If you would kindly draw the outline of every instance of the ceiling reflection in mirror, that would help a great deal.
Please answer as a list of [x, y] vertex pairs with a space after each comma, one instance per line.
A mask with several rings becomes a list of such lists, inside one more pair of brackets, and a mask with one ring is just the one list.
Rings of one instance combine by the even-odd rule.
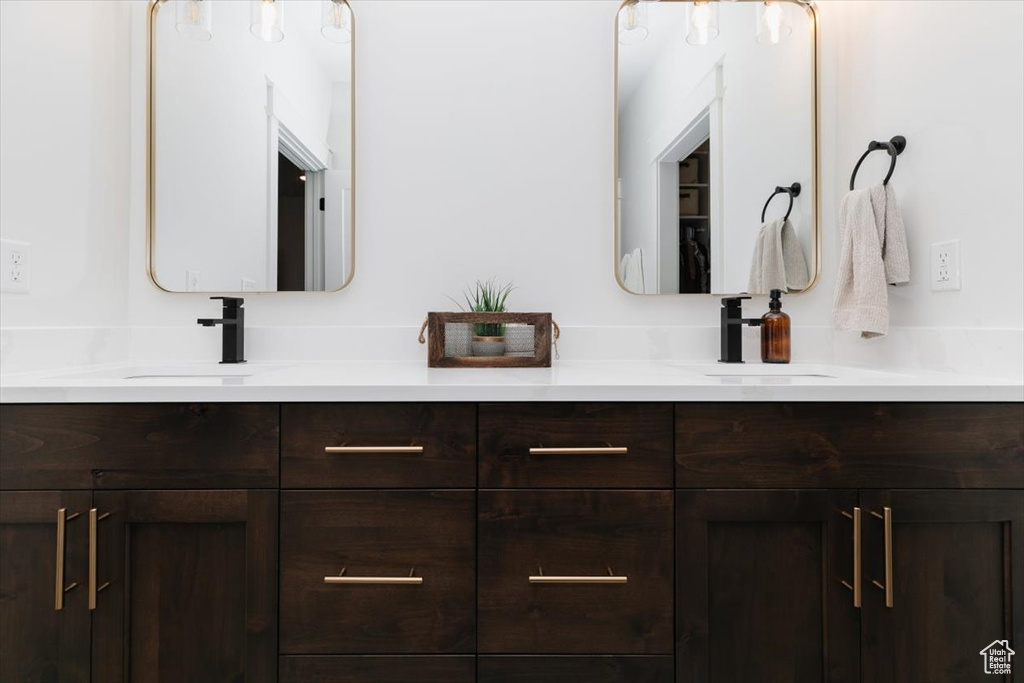
[[813, 7], [800, 2], [696, 2], [643, 0], [622, 5], [617, 24], [616, 273], [620, 286], [635, 294], [765, 293], [774, 288], [795, 292], [807, 290], [817, 280], [820, 260], [817, 163], [816, 20]]
[[169, 0], [153, 4], [150, 11], [149, 270], [154, 283], [166, 291], [232, 292], [333, 291], [347, 285], [353, 271], [353, 16], [345, 0]]

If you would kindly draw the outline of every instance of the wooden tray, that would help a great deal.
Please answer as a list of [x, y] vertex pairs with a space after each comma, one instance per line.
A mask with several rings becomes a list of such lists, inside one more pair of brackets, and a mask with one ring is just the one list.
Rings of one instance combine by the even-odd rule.
[[[557, 340], [559, 328], [553, 324], [551, 313], [487, 313], [465, 312], [430, 312], [421, 330], [419, 341], [428, 345], [428, 367], [434, 368], [529, 367], [551, 367], [552, 334]], [[452, 346], [446, 338], [447, 325], [452, 324], [472, 325], [481, 323], [506, 325], [520, 328], [528, 326], [533, 328], [532, 355], [522, 355], [530, 349], [517, 351], [514, 355], [496, 356], [491, 357], [473, 356], [471, 352], [453, 353]], [[427, 339], [423, 338], [426, 330]]]

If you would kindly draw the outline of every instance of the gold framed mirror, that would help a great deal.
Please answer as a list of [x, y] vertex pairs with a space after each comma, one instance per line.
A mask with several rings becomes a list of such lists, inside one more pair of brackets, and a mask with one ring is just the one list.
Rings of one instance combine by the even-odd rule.
[[616, 15], [614, 209], [615, 280], [632, 294], [762, 294], [776, 288], [793, 293], [809, 291], [821, 276], [820, 156], [818, 84], [818, 15], [813, 3], [800, 0], [626, 0]]
[[147, 270], [152, 283], [166, 292], [220, 292], [338, 291], [350, 282], [354, 272], [354, 16], [346, 0], [152, 0], [149, 9], [148, 93]]

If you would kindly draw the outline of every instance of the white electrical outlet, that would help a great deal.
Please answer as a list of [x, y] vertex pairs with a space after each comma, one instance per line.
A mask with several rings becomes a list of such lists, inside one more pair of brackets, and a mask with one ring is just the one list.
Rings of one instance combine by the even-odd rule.
[[194, 270], [186, 270], [186, 292], [198, 292], [199, 290], [200, 271]]
[[961, 290], [961, 273], [960, 240], [954, 240], [946, 242], [931, 244], [931, 290], [936, 291], [956, 291]]
[[31, 244], [5, 239], [0, 239], [0, 286], [0, 291], [12, 293], [26, 293], [30, 292], [31, 272]]

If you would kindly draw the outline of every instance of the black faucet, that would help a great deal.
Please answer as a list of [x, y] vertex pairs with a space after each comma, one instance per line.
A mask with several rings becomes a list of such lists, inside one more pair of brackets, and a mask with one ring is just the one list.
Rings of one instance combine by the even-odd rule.
[[747, 319], [742, 318], [742, 301], [752, 298], [748, 296], [722, 298], [721, 319], [721, 354], [720, 363], [743, 363], [742, 352], [742, 327], [747, 325], [754, 326], [760, 326], [762, 322], [761, 318]]
[[223, 300], [222, 319], [211, 319], [201, 318], [197, 320], [199, 325], [210, 327], [217, 325], [223, 325], [222, 345], [222, 364], [233, 364], [246, 362], [244, 356], [244, 299], [232, 297], [222, 297], [214, 296], [210, 300]]

